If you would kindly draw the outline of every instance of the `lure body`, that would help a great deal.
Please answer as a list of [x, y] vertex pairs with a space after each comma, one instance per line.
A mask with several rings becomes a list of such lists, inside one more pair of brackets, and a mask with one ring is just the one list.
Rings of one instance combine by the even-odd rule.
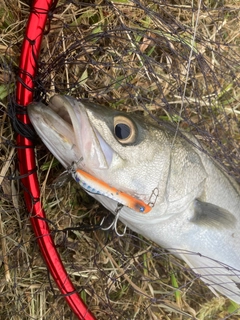
[[149, 205], [144, 203], [143, 201], [120, 191], [104, 182], [83, 171], [84, 170], [77, 169], [76, 171], [72, 171], [71, 173], [76, 182], [80, 184], [82, 188], [86, 190], [89, 194], [95, 194], [106, 197], [115, 201], [137, 212], [143, 213], [147, 213], [152, 209]]

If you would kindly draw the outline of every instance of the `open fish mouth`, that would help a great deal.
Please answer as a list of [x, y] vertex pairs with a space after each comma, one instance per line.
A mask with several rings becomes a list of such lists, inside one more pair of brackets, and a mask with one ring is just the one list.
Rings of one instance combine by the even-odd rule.
[[50, 100], [48, 106], [47, 106], [40, 102], [31, 103], [28, 107], [28, 111], [29, 117], [36, 131], [47, 147], [66, 169], [73, 164], [71, 163], [77, 163], [80, 169], [85, 168], [88, 172], [92, 170], [101, 170], [108, 169], [111, 164], [114, 151], [112, 149], [104, 140], [94, 127], [92, 126], [83, 103], [68, 96], [55, 95]]

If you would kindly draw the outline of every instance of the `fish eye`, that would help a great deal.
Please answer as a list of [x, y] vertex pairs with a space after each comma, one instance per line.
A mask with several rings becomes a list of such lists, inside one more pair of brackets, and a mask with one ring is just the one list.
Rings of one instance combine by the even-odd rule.
[[130, 118], [121, 115], [114, 117], [114, 133], [117, 140], [122, 144], [130, 144], [136, 142], [137, 130], [136, 126]]

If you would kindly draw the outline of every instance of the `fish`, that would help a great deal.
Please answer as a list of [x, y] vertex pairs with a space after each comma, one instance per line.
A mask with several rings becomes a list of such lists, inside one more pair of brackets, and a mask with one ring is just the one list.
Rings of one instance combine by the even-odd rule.
[[166, 126], [161, 125], [146, 117], [127, 113], [68, 96], [56, 95], [49, 100], [48, 106], [38, 101], [31, 103], [27, 108], [30, 121], [43, 142], [50, 151], [86, 192], [102, 204], [130, 229], [153, 241], [184, 261], [217, 296], [219, 292], [240, 305], [240, 189], [237, 183], [218, 163], [205, 153], [201, 151], [195, 138], [188, 133], [177, 134]]

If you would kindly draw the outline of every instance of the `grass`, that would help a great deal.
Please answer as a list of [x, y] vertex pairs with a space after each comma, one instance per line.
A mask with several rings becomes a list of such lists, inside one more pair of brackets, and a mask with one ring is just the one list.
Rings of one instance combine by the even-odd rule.
[[[46, 99], [58, 92], [88, 99], [97, 103], [130, 112], [137, 112], [145, 116], [148, 112], [158, 121], [170, 121], [191, 132], [207, 146], [207, 151], [222, 164], [240, 182], [239, 159], [239, 93], [239, 71], [240, 51], [239, 47], [240, 7], [238, 1], [231, 0], [225, 5], [218, 1], [204, 1], [204, 8], [200, 1], [116, 1], [102, 2], [101, 1], [82, 2], [80, 6], [59, 1], [58, 8], [53, 15], [49, 32], [44, 36], [40, 58], [36, 97], [45, 95]], [[81, 230], [61, 231], [72, 226], [99, 224], [104, 216], [108, 216], [108, 212], [90, 198], [72, 181], [55, 190], [50, 186], [63, 170], [40, 141], [35, 149], [40, 170], [38, 174], [42, 189], [42, 201], [52, 228], [55, 241], [68, 272], [83, 298], [99, 319], [172, 319], [239, 319], [239, 311], [236, 306], [224, 297], [216, 298], [189, 268], [166, 251], [129, 230], [124, 237], [117, 237], [113, 231], [104, 232], [100, 230], [85, 232]], [[14, 135], [7, 113], [7, 105], [14, 92], [16, 72], [24, 30], [30, 7], [19, 0], [5, 2], [0, 12], [1, 43], [0, 96], [1, 103], [0, 118], [0, 225], [1, 241], [0, 264], [1, 282], [0, 319], [75, 319], [53, 283], [41, 258], [30, 224], [23, 200], [21, 185], [18, 179], [8, 179], [18, 174]], [[119, 223], [118, 228], [121, 233], [125, 227]]]

